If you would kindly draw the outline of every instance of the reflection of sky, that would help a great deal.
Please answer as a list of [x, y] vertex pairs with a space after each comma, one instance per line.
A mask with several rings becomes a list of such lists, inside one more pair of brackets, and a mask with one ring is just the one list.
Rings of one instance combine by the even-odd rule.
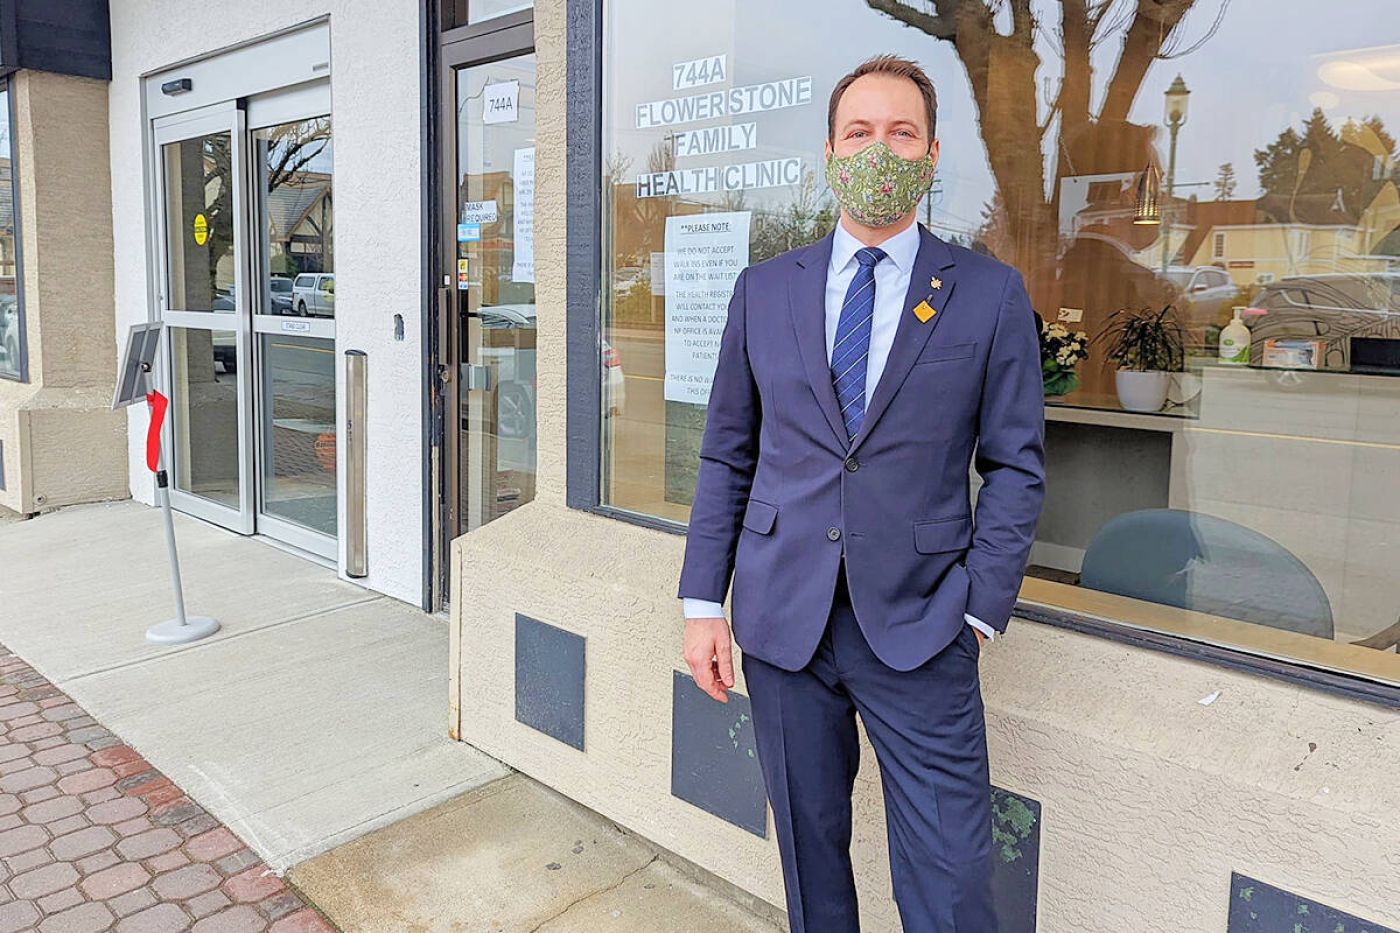
[[[535, 124], [535, 56], [528, 55], [461, 69], [458, 73], [457, 101], [459, 124], [459, 169], [463, 174], [480, 175], [495, 172], [512, 172], [514, 150], [533, 147]], [[519, 96], [517, 102], [518, 119], [514, 122], [483, 125], [484, 90], [487, 86], [514, 80], [519, 82]]]
[[[684, 124], [688, 128], [756, 120], [759, 149], [680, 159], [678, 168], [736, 163], [799, 154], [820, 180], [827, 98], [834, 83], [862, 59], [884, 51], [919, 60], [939, 89], [940, 197], [935, 210], [935, 225], [964, 232], [976, 228], [994, 189], [968, 81], [953, 46], [870, 10], [862, 0], [768, 0], [761, 2], [656, 3], [652, 0], [609, 0], [605, 56], [605, 153], [630, 158], [629, 179], [645, 169], [648, 153], [665, 136], [665, 129], [635, 130], [634, 107], [641, 102], [804, 75], [813, 77], [813, 103], [794, 109]], [[1179, 133], [1176, 179], [1182, 185], [1215, 180], [1221, 163], [1233, 162], [1239, 199], [1259, 195], [1253, 151], [1270, 144], [1287, 125], [1297, 127], [1318, 101], [1335, 127], [1351, 117], [1380, 114], [1392, 134], [1400, 135], [1400, 69], [1391, 64], [1387, 80], [1350, 80], [1351, 90], [1327, 85], [1319, 75], [1351, 74], [1329, 60], [1387, 53], [1376, 45], [1400, 40], [1392, 0], [1354, 0], [1326, 10], [1311, 0], [1229, 3], [1214, 35], [1206, 38], [1223, 0], [1200, 0], [1178, 32], [1181, 56], [1152, 64], [1129, 115], [1134, 122], [1161, 125], [1164, 91], [1179, 71], [1191, 90], [1189, 120]], [[1051, 43], [1060, 23], [1058, 2], [1033, 0], [1042, 21], [1037, 41], [1041, 120], [1048, 110], [1045, 82], [1057, 83], [1062, 63]], [[723, 84], [678, 91], [671, 90], [671, 63], [727, 53], [730, 79]], [[1095, 48], [1092, 111], [1096, 112], [1117, 58], [1131, 5], [1119, 1], [1122, 27]], [[745, 192], [749, 205], [787, 202], [791, 189]], [[1215, 197], [1209, 184], [1178, 189], [1181, 196]], [[1156, 140], [1165, 167], [1168, 135], [1163, 127]], [[1052, 127], [1042, 149], [1051, 149]]]

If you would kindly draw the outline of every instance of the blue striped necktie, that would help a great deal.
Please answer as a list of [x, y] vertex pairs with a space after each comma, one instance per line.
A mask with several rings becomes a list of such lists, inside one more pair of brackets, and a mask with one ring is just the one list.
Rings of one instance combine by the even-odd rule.
[[875, 299], [874, 266], [887, 255], [880, 248], [869, 247], [860, 249], [855, 253], [859, 266], [846, 293], [839, 317], [832, 352], [830, 367], [838, 403], [849, 439], [858, 433], [865, 411], [865, 385]]

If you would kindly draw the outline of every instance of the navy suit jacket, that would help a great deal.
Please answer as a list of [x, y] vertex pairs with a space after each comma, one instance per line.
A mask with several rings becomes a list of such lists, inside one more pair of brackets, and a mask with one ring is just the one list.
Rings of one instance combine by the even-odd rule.
[[[798, 670], [811, 658], [826, 625], [843, 551], [856, 619], [876, 656], [897, 671], [916, 668], [954, 639], [969, 613], [1001, 632], [1007, 627], [1029, 556], [1044, 493], [1044, 410], [1038, 330], [1021, 275], [1005, 263], [947, 243], [920, 226], [920, 245], [892, 348], [857, 435], [849, 441], [837, 404], [825, 348], [825, 290], [833, 235], [746, 268], [735, 282], [712, 385], [678, 595], [722, 602], [733, 578], [731, 613], [734, 639], [743, 651], [784, 669]], [[982, 479], [974, 514], [971, 508], [969, 470], [975, 466]], [[923, 323], [913, 309], [926, 298], [936, 313]]]

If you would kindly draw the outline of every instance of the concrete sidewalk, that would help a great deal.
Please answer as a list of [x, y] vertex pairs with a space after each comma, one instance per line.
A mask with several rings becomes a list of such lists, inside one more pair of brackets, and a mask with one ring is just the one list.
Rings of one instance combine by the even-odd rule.
[[144, 641], [146, 627], [173, 614], [160, 512], [135, 502], [73, 507], [27, 521], [0, 523], [0, 640], [141, 754], [244, 840], [276, 871], [379, 827], [386, 826], [508, 773], [506, 766], [446, 736], [448, 699], [448, 631], [445, 621], [338, 579], [332, 571], [259, 542], [176, 515], [188, 610], [218, 618], [223, 629], [211, 638], [188, 646], [158, 647]]
[[675, 858], [522, 774], [513, 774], [294, 867], [288, 874], [294, 885], [346, 933], [703, 933], [782, 933], [781, 912]]
[[[66, 509], [27, 521], [0, 520], [0, 642], [64, 692], [103, 730], [173, 782], [195, 806], [223, 824], [292, 889], [258, 878], [266, 903], [242, 900], [194, 923], [193, 930], [260, 929], [263, 921], [291, 931], [313, 930], [319, 917], [291, 900], [303, 895], [344, 933], [711, 933], [781, 933], [781, 914], [468, 746], [448, 739], [448, 632], [445, 621], [338, 579], [334, 572], [265, 544], [176, 515], [189, 612], [217, 617], [223, 629], [209, 640], [182, 647], [155, 647], [144, 641], [145, 629], [172, 614], [160, 513], [126, 501]], [[103, 904], [58, 902], [61, 892], [34, 908], [100, 913]], [[227, 866], [224, 898], [239, 899], [245, 864]], [[191, 918], [214, 906], [215, 890], [178, 904]], [[141, 931], [135, 914], [118, 921]], [[0, 883], [0, 906], [13, 895]], [[154, 875], [168, 866], [142, 865]]]

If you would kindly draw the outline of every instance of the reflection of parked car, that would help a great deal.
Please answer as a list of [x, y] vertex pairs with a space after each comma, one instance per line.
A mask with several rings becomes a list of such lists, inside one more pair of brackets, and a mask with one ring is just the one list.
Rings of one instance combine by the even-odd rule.
[[293, 304], [293, 282], [290, 277], [278, 275], [271, 275], [268, 280], [269, 298], [269, 313], [285, 315], [294, 313]]
[[1176, 302], [1179, 312], [1179, 320], [1188, 330], [1194, 349], [1214, 348], [1218, 339], [1218, 330], [1229, 320], [1231, 307], [1238, 301], [1238, 289], [1226, 271], [1216, 266], [1170, 266], [1164, 276], [1178, 294]]
[[305, 273], [297, 276], [293, 283], [291, 300], [296, 314], [302, 316], [323, 316], [330, 317], [334, 315], [335, 273]]
[[[492, 339], [490, 333], [506, 330], [535, 330], [536, 310], [533, 304], [504, 304], [481, 307], [477, 313], [483, 332], [483, 343], [474, 362], [483, 363], [496, 362], [493, 367], [497, 393], [497, 430], [502, 437], [527, 437], [533, 434], [535, 421], [536, 375], [536, 354], [533, 339]], [[621, 413], [625, 402], [625, 380], [619, 354], [607, 341], [602, 341], [601, 358], [606, 394], [612, 413]], [[458, 381], [463, 395], [462, 428], [468, 428], [465, 400], [466, 379]]]
[[1264, 340], [1271, 338], [1308, 338], [1324, 340], [1324, 354], [1319, 367], [1333, 370], [1350, 368], [1350, 337], [1400, 339], [1400, 273], [1375, 272], [1371, 273], [1338, 273], [1284, 277], [1265, 286], [1253, 300], [1252, 306], [1265, 312], [1250, 321], [1252, 343], [1251, 360], [1257, 364], [1261, 359]]
[[6, 368], [13, 372], [18, 371], [20, 363], [20, 341], [17, 299], [15, 295], [0, 295], [0, 353], [3, 353], [3, 361]]
[[519, 337], [495, 340], [490, 333], [508, 330], [534, 331], [536, 324], [536, 306], [529, 304], [508, 304], [480, 307], [478, 315], [483, 332], [482, 345], [478, 352], [478, 362], [496, 361], [495, 369], [497, 405], [497, 430], [500, 436], [522, 438], [533, 436], [535, 422], [536, 358], [532, 333], [527, 344]]
[[229, 373], [236, 373], [237, 369], [236, 334], [232, 331], [213, 330], [209, 333], [213, 357], [216, 364], [216, 372]]

